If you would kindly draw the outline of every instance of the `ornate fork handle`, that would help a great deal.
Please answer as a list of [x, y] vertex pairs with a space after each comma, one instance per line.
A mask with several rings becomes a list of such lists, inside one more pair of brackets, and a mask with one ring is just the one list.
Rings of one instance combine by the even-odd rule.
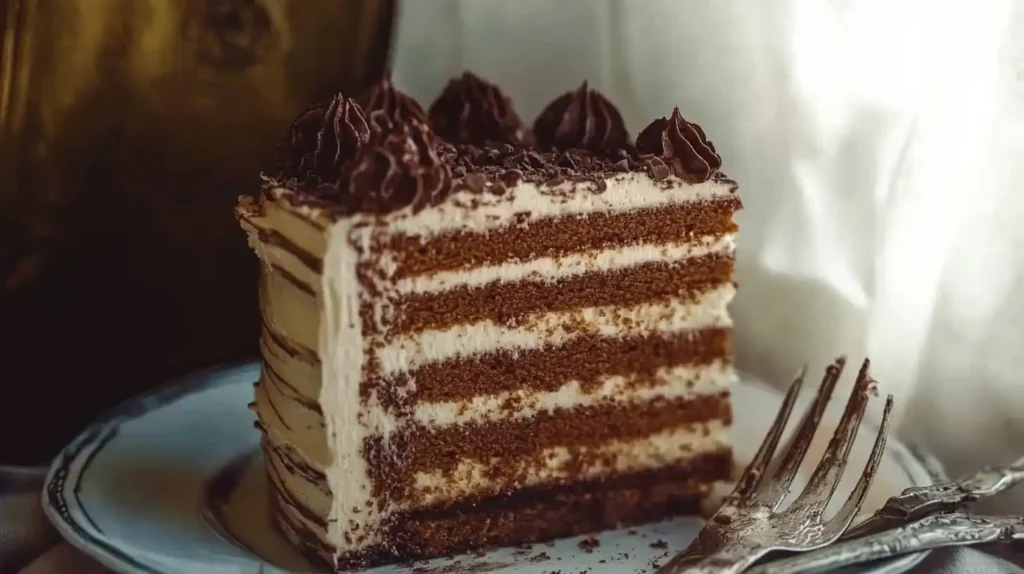
[[1024, 540], [1024, 517], [1004, 516], [975, 516], [959, 513], [932, 516], [893, 530], [835, 544], [822, 549], [784, 559], [753, 569], [751, 573], [764, 574], [785, 574], [828, 571], [845, 566], [921, 551], [944, 547]]
[[995, 495], [1005, 491], [1024, 481], [1024, 456], [1008, 465], [986, 468], [965, 479], [923, 487], [914, 487], [906, 489], [902, 494], [891, 498], [871, 518], [845, 532], [844, 540], [860, 537], [885, 530], [923, 518], [928, 515], [958, 511], [964, 506]]

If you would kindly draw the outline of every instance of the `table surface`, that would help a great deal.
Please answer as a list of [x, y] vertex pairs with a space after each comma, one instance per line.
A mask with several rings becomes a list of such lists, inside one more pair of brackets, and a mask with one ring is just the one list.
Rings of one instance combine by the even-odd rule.
[[[42, 511], [41, 500], [42, 471], [30, 472], [11, 472], [0, 468], [0, 573], [53, 574], [72, 572], [79, 574], [106, 573], [106, 569], [64, 541], [49, 524]], [[918, 573], [963, 574], [981, 572], [996, 574], [1024, 574], [1024, 548], [1014, 549], [1007, 546], [998, 546], [981, 549], [947, 549], [936, 551], [912, 571]]]

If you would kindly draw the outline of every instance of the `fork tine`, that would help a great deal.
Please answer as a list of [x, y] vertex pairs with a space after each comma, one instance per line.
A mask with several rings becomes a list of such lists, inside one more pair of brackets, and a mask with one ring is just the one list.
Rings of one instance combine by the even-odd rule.
[[838, 536], [847, 530], [859, 511], [876, 474], [883, 456], [890, 425], [890, 418], [893, 405], [893, 397], [890, 393], [887, 397], [882, 418], [872, 451], [859, 480], [836, 515], [829, 522], [826, 527], [830, 534]]
[[773, 423], [755, 455], [744, 471], [734, 490], [728, 497], [728, 501], [737, 501], [745, 499], [756, 490], [764, 477], [765, 471], [773, 457], [781, 437], [786, 427], [797, 397], [804, 382], [807, 368], [805, 364], [800, 370], [793, 380]]
[[841, 376], [846, 360], [842, 355], [827, 368], [812, 405], [805, 413], [779, 468], [771, 480], [762, 484], [757, 493], [757, 501], [775, 510], [783, 502], [812, 441], [837, 382]]
[[856, 437], [857, 431], [863, 419], [872, 389], [876, 382], [868, 374], [870, 363], [866, 358], [860, 370], [841, 419], [836, 428], [825, 452], [800, 496], [794, 503], [797, 507], [819, 513], [824, 509], [833, 495], [846, 467], [851, 449]]

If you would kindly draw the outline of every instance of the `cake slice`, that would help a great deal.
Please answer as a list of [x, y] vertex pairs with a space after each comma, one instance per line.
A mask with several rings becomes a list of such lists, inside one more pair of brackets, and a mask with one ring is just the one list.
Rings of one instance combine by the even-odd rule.
[[255, 404], [278, 526], [292, 543], [336, 569], [442, 555], [474, 548], [532, 542], [695, 513], [714, 482], [728, 478], [731, 468], [729, 387], [734, 381], [728, 304], [736, 290], [733, 282], [736, 184], [722, 175], [720, 159], [700, 128], [674, 113], [645, 127], [633, 145], [617, 108], [587, 85], [555, 99], [528, 131], [500, 89], [469, 73], [452, 81], [428, 111], [384, 81], [358, 102], [341, 95], [298, 116], [283, 149], [280, 173], [266, 179], [258, 197], [240, 199], [236, 213], [261, 261], [262, 367]]

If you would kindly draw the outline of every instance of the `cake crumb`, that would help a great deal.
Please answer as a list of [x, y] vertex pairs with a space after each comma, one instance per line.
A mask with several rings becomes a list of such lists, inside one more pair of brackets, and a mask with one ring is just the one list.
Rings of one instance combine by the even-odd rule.
[[463, 571], [461, 562], [456, 561], [451, 564], [435, 567], [433, 567], [426, 565], [415, 566], [412, 570], [412, 574], [446, 574]]
[[660, 540], [660, 539], [655, 542], [648, 545], [652, 548], [657, 549], [666, 549], [668, 545], [667, 544], [664, 540]]
[[508, 562], [492, 562], [488, 561], [464, 563], [456, 561], [439, 567], [418, 566], [411, 570], [412, 574], [482, 574], [504, 569], [515, 565]]
[[600, 546], [600, 542], [597, 538], [593, 537], [589, 537], [582, 540], [578, 543], [580, 549], [587, 553], [592, 553], [596, 548]]
[[662, 563], [662, 560], [668, 558], [670, 553], [667, 551], [656, 557], [650, 560], [649, 567], [650, 569], [655, 570], [661, 567]]

